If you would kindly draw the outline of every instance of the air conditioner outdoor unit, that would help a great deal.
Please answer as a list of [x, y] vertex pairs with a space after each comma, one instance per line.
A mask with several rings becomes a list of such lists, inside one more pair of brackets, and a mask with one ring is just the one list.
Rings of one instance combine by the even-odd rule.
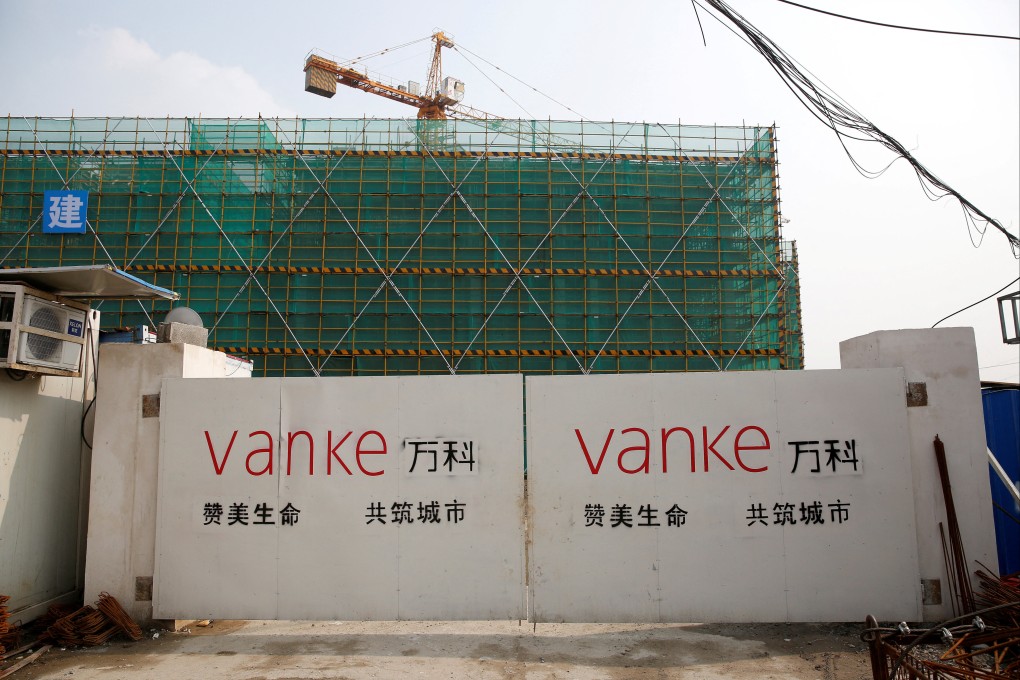
[[68, 375], [80, 375], [82, 351], [85, 340], [85, 328], [89, 312], [87, 307], [68, 301], [59, 300], [48, 294], [22, 285], [0, 285], [0, 365], [21, 370]]

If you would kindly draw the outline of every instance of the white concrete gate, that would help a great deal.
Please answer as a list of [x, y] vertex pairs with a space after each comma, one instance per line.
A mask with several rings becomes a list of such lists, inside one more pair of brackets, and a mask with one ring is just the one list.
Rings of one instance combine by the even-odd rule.
[[522, 384], [520, 375], [468, 377], [220, 380], [170, 379], [163, 384], [154, 609], [155, 618], [336, 619], [514, 619], [524, 617]]
[[[885, 619], [918, 619], [921, 609], [903, 369], [839, 371], [538, 377], [526, 380], [530, 535], [530, 617], [537, 621], [798, 621], [862, 619], [867, 612]], [[415, 619], [512, 619], [525, 617], [522, 376], [447, 376], [443, 377], [225, 380], [175, 379], [163, 383], [154, 608], [156, 618]]]
[[862, 620], [868, 612], [884, 619], [919, 618], [920, 596], [903, 370], [897, 368], [854, 371], [769, 372], [714, 374], [668, 374], [527, 378], [532, 617], [538, 621], [815, 621]]

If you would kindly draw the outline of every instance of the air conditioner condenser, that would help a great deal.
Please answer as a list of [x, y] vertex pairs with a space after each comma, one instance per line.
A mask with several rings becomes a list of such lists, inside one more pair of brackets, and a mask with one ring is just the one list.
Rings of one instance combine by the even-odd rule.
[[79, 370], [87, 312], [25, 294], [21, 319], [21, 330], [18, 341], [17, 362], [23, 364], [41, 366], [75, 372]]

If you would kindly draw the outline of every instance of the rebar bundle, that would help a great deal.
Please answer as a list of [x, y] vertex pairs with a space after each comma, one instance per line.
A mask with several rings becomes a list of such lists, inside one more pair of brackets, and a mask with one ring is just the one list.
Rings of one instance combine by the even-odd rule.
[[[902, 678], [913, 680], [1004, 680], [1020, 678], [1020, 580], [1015, 576], [1000, 579], [978, 570], [982, 590], [974, 594], [977, 602], [990, 605], [929, 628], [911, 630], [905, 622], [896, 627], [882, 627], [869, 615], [862, 637], [870, 646], [873, 677], [877, 680], [896, 680]], [[921, 645], [943, 645], [942, 651], [919, 653]]]
[[118, 633], [122, 633], [134, 641], [141, 639], [142, 633], [139, 627], [123, 609], [114, 597], [104, 592], [94, 606], [87, 605], [59, 619], [47, 628], [46, 635], [57, 643], [63, 646], [96, 646], [106, 642]]
[[[862, 637], [869, 644], [873, 677], [877, 680], [908, 678], [912, 680], [938, 680], [952, 678], [975, 680], [1003, 680], [1020, 677], [1020, 576], [994, 577], [987, 568], [975, 572], [981, 587], [976, 593], [972, 586], [948, 473], [945, 446], [937, 435], [934, 440], [935, 455], [945, 503], [948, 526], [948, 540], [943, 525], [939, 523], [950, 589], [953, 596], [954, 613], [962, 611], [961, 615], [926, 629], [911, 630], [905, 622], [893, 628], [880, 627], [874, 617], [868, 615]], [[917, 647], [940, 643], [947, 647], [940, 653], [919, 655]]]
[[77, 608], [73, 606], [64, 604], [54, 604], [49, 607], [46, 612], [42, 615], [34, 622], [39, 628], [44, 630], [60, 619], [73, 613]]
[[84, 644], [83, 635], [93, 633], [101, 627], [105, 620], [91, 605], [84, 605], [83, 607], [53, 623], [46, 631], [46, 635], [57, 643], [63, 646], [80, 646]]
[[[980, 589], [975, 598], [977, 604], [982, 607], [994, 607], [1020, 601], [1020, 573], [1004, 577], [996, 577], [986, 569], [975, 572], [980, 584]], [[986, 621], [994, 625], [1006, 627], [1020, 627], [1020, 608], [1007, 606], [996, 610], [985, 617]]]
[[6, 650], [5, 646], [6, 638], [10, 634], [11, 630], [8, 620], [9, 615], [6, 605], [9, 600], [9, 596], [4, 595], [0, 595], [0, 656], [2, 656]]
[[106, 592], [102, 592], [96, 606], [110, 620], [117, 625], [118, 628], [133, 641], [137, 641], [141, 639], [143, 634], [140, 628], [121, 606], [113, 596]]
[[950, 588], [954, 595], [954, 603], [958, 603], [960, 612], [969, 612], [975, 610], [975, 598], [967, 568], [968, 561], [964, 549], [964, 543], [960, 529], [948, 473], [945, 446], [937, 434], [934, 440], [935, 456], [945, 503], [948, 526], [948, 545], [941, 523], [939, 528], [942, 537]]

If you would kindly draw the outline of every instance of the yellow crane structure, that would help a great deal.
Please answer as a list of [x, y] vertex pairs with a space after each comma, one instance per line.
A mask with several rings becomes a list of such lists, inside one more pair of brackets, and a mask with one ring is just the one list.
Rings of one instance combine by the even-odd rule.
[[342, 64], [312, 51], [305, 59], [305, 91], [329, 98], [335, 95], [337, 83], [394, 100], [418, 108], [418, 119], [444, 120], [448, 118], [461, 118], [485, 120], [499, 118], [460, 103], [464, 95], [464, 83], [454, 78], [442, 76], [442, 49], [455, 47], [451, 37], [442, 31], [436, 31], [431, 37], [434, 47], [424, 93], [420, 93], [419, 83], [413, 81], [397, 85], [385, 83], [354, 67]]

